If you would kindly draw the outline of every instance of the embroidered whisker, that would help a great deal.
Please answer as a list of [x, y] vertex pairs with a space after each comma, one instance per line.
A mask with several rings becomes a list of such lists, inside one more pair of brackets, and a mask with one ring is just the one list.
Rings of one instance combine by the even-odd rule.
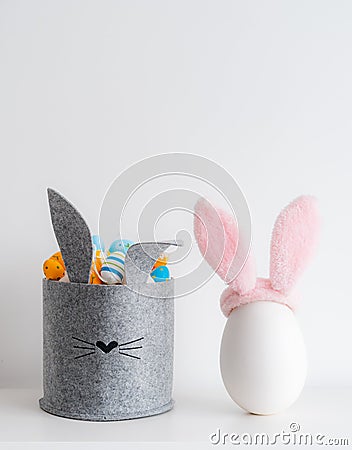
[[143, 348], [142, 346], [131, 347], [127, 347], [121, 348], [121, 347], [120, 345], [121, 350], [125, 351], [126, 350], [131, 350]]
[[119, 352], [120, 354], [130, 357], [137, 359], [141, 359], [142, 358], [132, 355], [121, 352]]
[[78, 359], [83, 357], [88, 356], [95, 353], [95, 351], [85, 354], [75, 357], [74, 358], [74, 359]]
[[137, 339], [121, 344], [120, 343], [120, 347], [130, 344], [135, 343], [133, 342], [137, 342], [144, 339], [144, 337], [140, 337], [142, 338]]
[[73, 337], [71, 338], [79, 341], [90, 345], [94, 347], [95, 347], [95, 344], [84, 340], [80, 339], [76, 337]]
[[90, 347], [77, 346], [73, 346], [73, 348], [81, 349], [94, 350]]

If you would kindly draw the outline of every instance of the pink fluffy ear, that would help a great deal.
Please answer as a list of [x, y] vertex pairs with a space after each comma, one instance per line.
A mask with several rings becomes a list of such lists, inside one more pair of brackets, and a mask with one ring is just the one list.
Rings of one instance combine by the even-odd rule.
[[270, 278], [273, 289], [286, 294], [290, 292], [299, 277], [306, 267], [313, 253], [317, 243], [319, 224], [319, 217], [316, 198], [309, 196], [301, 196], [290, 203], [279, 215], [274, 226], [271, 244], [270, 273]]
[[244, 259], [247, 255], [236, 255], [238, 244], [239, 234], [237, 224], [233, 216], [222, 210], [214, 207], [206, 200], [202, 198], [197, 203], [195, 207], [194, 224], [194, 233], [201, 253], [209, 264], [225, 282], [231, 285], [232, 289], [241, 294], [243, 294], [255, 288], [256, 276], [253, 257], [250, 255], [239, 274], [235, 267], [234, 260], [235, 257]]
[[256, 267], [254, 258], [251, 250], [250, 250], [246, 261], [239, 274], [232, 280], [230, 284], [229, 284], [234, 291], [242, 295], [247, 293], [254, 289], [256, 284]]

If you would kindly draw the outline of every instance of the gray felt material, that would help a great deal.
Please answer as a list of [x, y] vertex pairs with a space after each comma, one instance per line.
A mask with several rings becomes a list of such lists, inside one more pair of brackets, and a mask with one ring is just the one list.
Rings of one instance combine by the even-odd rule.
[[73, 205], [57, 192], [49, 188], [48, 191], [48, 197], [52, 223], [56, 237], [66, 268], [67, 273], [70, 281], [80, 283], [88, 283], [89, 279], [93, 253], [91, 234], [89, 229], [86, 223], [80, 214]]
[[128, 250], [125, 260], [125, 275], [127, 284], [132, 287], [147, 283], [149, 277], [155, 262], [164, 251], [170, 246], [175, 246], [180, 245], [175, 241], [169, 241], [165, 242], [145, 242], [132, 245]]
[[41, 409], [56, 415], [70, 418], [99, 421], [120, 420], [153, 415], [168, 411], [173, 406], [172, 393], [174, 321], [174, 280], [161, 283], [147, 283], [150, 271], [155, 261], [169, 245], [178, 245], [174, 242], [133, 244], [127, 252], [125, 266], [127, 285], [88, 285], [93, 250], [90, 231], [83, 218], [69, 202], [52, 189], [48, 189], [49, 204], [53, 226], [71, 283], [43, 280], [43, 380], [44, 396], [39, 401]]
[[[53, 414], [70, 418], [99, 421], [121, 420], [153, 415], [168, 411], [173, 405], [172, 396], [174, 320], [174, 281], [144, 284], [139, 277], [137, 285], [132, 282], [135, 267], [144, 268], [151, 267], [161, 252], [168, 247], [170, 243], [149, 243], [131, 246], [126, 256], [128, 279], [134, 285], [115, 285], [111, 286], [76, 283], [63, 283], [43, 279], [43, 367], [44, 395], [40, 402], [41, 408]], [[140, 269], [137, 276], [144, 272]]]

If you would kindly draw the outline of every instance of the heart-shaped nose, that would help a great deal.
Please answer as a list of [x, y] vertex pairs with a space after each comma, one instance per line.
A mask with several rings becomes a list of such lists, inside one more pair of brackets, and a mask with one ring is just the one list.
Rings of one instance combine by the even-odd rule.
[[116, 341], [112, 341], [108, 344], [107, 345], [103, 342], [101, 341], [97, 341], [95, 345], [105, 353], [107, 354], [108, 353], [112, 350], [118, 346], [118, 344]]

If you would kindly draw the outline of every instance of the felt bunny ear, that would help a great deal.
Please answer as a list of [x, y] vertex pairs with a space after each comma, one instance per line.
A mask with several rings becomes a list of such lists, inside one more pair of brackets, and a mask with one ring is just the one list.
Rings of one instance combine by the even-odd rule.
[[195, 204], [194, 225], [194, 233], [200, 250], [202, 254], [211, 267], [217, 272], [219, 276], [237, 292], [243, 294], [251, 290], [255, 287], [256, 275], [254, 260], [251, 254], [248, 256], [247, 260], [239, 273], [238, 272], [235, 258], [240, 258], [244, 262], [247, 255], [242, 255], [237, 251], [238, 247], [239, 236], [238, 227], [234, 217], [221, 209], [213, 207], [206, 199], [202, 198]]
[[271, 243], [270, 266], [270, 278], [273, 289], [286, 294], [290, 292], [299, 277], [306, 267], [313, 253], [317, 243], [319, 224], [319, 218], [316, 198], [309, 196], [300, 196], [289, 204], [279, 215], [274, 226]]
[[59, 193], [52, 189], [48, 188], [48, 198], [52, 223], [56, 237], [66, 268], [70, 282], [83, 283], [88, 283], [89, 279], [93, 255], [92, 240], [90, 231], [86, 223], [76, 208]]

